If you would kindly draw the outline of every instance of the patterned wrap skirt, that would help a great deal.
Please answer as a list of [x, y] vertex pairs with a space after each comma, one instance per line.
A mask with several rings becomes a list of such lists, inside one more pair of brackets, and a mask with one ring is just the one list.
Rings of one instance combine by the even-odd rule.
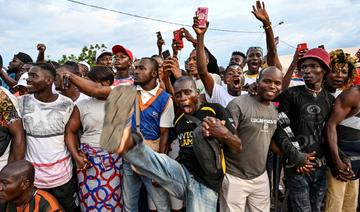
[[101, 148], [94, 148], [87, 144], [81, 144], [80, 149], [86, 155], [92, 166], [83, 171], [78, 171], [77, 173], [79, 189], [80, 206], [82, 211], [123, 211], [122, 185], [123, 177], [123, 164], [122, 157], [116, 154], [111, 154]]

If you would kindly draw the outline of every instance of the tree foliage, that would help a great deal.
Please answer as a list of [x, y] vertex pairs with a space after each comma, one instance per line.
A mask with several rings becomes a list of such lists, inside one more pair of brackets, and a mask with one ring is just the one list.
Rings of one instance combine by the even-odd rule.
[[95, 59], [96, 51], [103, 48], [106, 48], [105, 44], [94, 44], [96, 45], [84, 46], [81, 53], [77, 56], [73, 54], [68, 55], [64, 55], [63, 54], [62, 59], [58, 60], [58, 63], [62, 64], [66, 62], [67, 61], [73, 61], [77, 62], [84, 61], [88, 63], [91, 67], [95, 65]]

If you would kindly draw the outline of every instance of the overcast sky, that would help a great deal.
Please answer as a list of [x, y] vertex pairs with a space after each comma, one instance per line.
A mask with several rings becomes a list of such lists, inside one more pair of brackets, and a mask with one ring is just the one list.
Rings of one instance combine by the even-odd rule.
[[[28, 53], [36, 60], [36, 44], [40, 42], [47, 44], [47, 55], [54, 60], [60, 59], [62, 54], [78, 54], [84, 45], [103, 43], [110, 48], [115, 44], [121, 44], [132, 50], [136, 57], [151, 56], [157, 52], [155, 31], [161, 31], [166, 43], [165, 49], [170, 49], [172, 31], [181, 27], [173, 25], [145, 20], [80, 5], [63, 0], [0, 0], [0, 26], [2, 27], [0, 35], [0, 53], [4, 59], [5, 67], [14, 54], [20, 51]], [[275, 35], [280, 37], [280, 43], [277, 49], [280, 55], [293, 53], [294, 49], [288, 45], [295, 46], [299, 43], [306, 42], [311, 48], [323, 44], [328, 48], [360, 47], [360, 0], [303, 0], [299, 1], [283, 0], [267, 0], [265, 3], [273, 26], [282, 21], [285, 23], [274, 28]], [[140, 1], [118, 0], [78, 0], [91, 4], [120, 11], [191, 25], [194, 12], [198, 6], [208, 6], [210, 27], [233, 30], [256, 31], [261, 32], [261, 24], [250, 12], [255, 1], [243, 0], [144, 0]], [[206, 45], [217, 58], [219, 65], [226, 65], [231, 52], [237, 50], [245, 52], [249, 46], [259, 45], [265, 48], [265, 34], [249, 34], [208, 31], [205, 40]], [[185, 47], [179, 56], [182, 61], [187, 57], [192, 47], [189, 43], [185, 43]], [[195, 35], [194, 31], [189, 27], [190, 32]]]

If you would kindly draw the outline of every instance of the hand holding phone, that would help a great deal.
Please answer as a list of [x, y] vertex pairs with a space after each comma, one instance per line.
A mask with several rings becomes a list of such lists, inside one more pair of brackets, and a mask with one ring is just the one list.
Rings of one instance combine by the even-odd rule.
[[170, 56], [170, 51], [168, 50], [164, 50], [166, 51], [162, 52], [162, 56], [164, 60], [168, 59], [171, 55]]
[[183, 41], [182, 37], [183, 39], [182, 32], [183, 34], [182, 29], [180, 29], [173, 32], [174, 37], [174, 41], [176, 41], [176, 46], [178, 49], [182, 49], [184, 46]]
[[63, 79], [63, 83], [65, 88], [69, 88], [70, 86], [70, 82], [69, 77], [71, 77], [67, 74], [65, 74]]
[[199, 21], [199, 23], [198, 27], [201, 28], [206, 28], [206, 24], [208, 15], [208, 8], [206, 7], [198, 7], [196, 13], [196, 15]]

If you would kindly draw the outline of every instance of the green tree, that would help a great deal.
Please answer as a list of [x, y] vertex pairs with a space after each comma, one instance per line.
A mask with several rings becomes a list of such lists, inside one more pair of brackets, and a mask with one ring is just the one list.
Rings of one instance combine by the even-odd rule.
[[73, 54], [68, 55], [64, 55], [63, 54], [62, 59], [58, 60], [58, 63], [62, 64], [66, 62], [67, 61], [74, 61], [78, 62], [83, 61], [87, 62], [92, 68], [95, 64], [95, 55], [97, 50], [104, 48], [106, 48], [105, 44], [94, 44], [96, 45], [84, 46], [81, 53], [77, 56]]

